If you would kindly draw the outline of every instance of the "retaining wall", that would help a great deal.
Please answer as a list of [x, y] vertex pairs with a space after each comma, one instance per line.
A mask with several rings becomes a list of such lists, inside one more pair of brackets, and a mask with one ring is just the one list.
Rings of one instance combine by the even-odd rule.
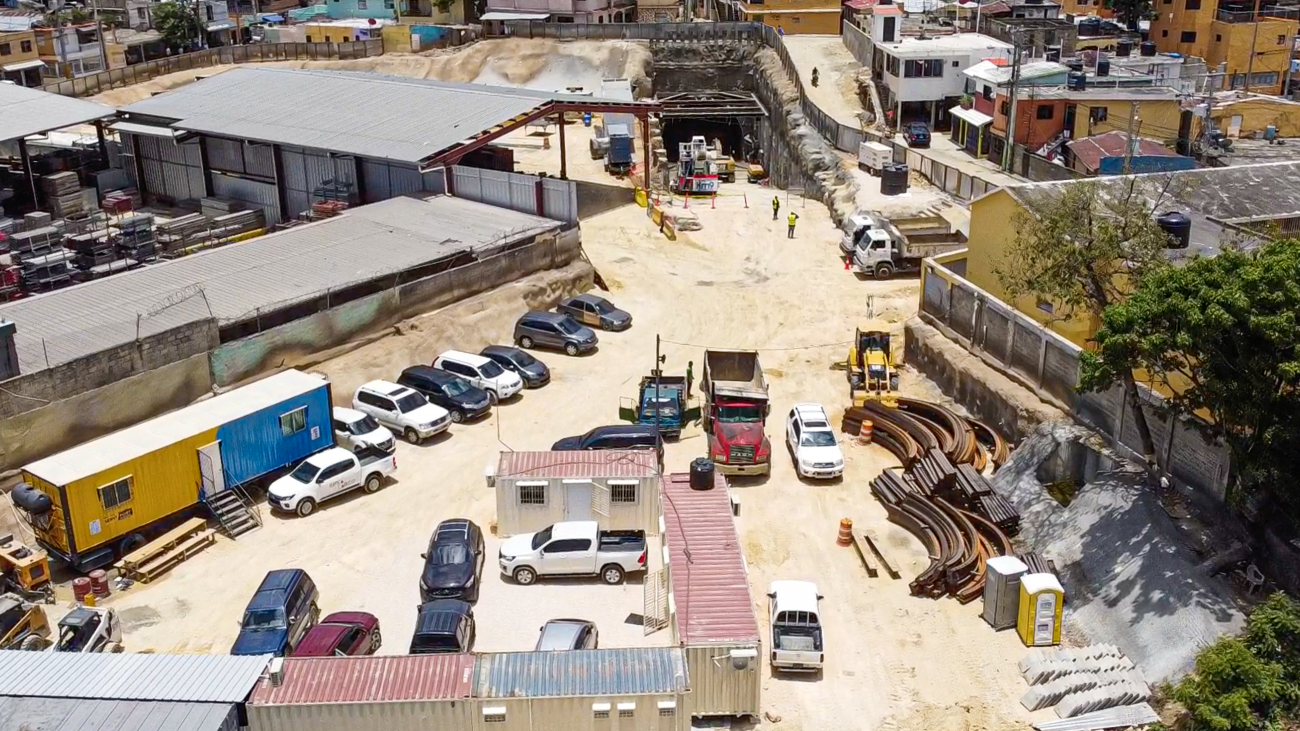
[[410, 317], [438, 308], [539, 271], [564, 267], [580, 256], [580, 231], [572, 229], [520, 248], [349, 302], [217, 347], [211, 354], [211, 369], [214, 382], [222, 387], [236, 383], [392, 325]]

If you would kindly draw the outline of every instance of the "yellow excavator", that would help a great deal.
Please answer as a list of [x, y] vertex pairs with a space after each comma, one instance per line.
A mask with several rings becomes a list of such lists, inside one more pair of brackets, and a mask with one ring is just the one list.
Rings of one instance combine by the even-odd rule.
[[878, 401], [889, 407], [897, 407], [898, 376], [892, 361], [890, 334], [887, 330], [867, 330], [857, 328], [847, 362], [847, 371], [851, 400], [854, 406], [861, 406], [867, 401]]

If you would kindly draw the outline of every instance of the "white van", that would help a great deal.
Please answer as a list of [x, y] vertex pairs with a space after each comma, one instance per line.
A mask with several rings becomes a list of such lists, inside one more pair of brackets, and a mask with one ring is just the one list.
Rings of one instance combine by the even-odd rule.
[[523, 381], [518, 374], [507, 370], [494, 361], [484, 356], [454, 350], [443, 353], [434, 360], [432, 367], [449, 372], [468, 380], [471, 384], [488, 392], [490, 399], [494, 402], [511, 398], [523, 389]]
[[395, 448], [395, 440], [391, 431], [378, 423], [374, 417], [360, 411], [344, 407], [333, 407], [331, 416], [332, 426], [338, 446], [357, 452], [372, 449], [391, 454]]
[[378, 422], [402, 434], [407, 441], [414, 444], [447, 430], [451, 422], [449, 412], [442, 407], [429, 403], [423, 395], [413, 389], [385, 381], [372, 381], [360, 387], [354, 395], [353, 408], [374, 417]]

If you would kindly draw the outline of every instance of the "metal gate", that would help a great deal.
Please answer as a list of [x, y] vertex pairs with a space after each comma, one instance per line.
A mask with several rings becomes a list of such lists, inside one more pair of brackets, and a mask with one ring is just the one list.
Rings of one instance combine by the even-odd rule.
[[591, 495], [591, 509], [594, 514], [609, 518], [610, 510], [610, 491], [609, 486], [593, 483], [593, 489]]
[[668, 620], [668, 578], [666, 569], [660, 569], [649, 574], [646, 578], [643, 588], [643, 634], [648, 635], [667, 626]]

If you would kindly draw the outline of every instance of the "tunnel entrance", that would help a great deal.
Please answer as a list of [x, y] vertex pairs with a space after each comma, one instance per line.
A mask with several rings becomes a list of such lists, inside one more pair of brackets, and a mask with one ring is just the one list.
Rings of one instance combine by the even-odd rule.
[[737, 160], [746, 160], [747, 149], [746, 138], [755, 139], [758, 122], [767, 113], [752, 94], [724, 92], [690, 92], [670, 95], [659, 99], [663, 107], [661, 130], [669, 162], [678, 162], [680, 144], [689, 142], [694, 135], [704, 136], [709, 143], [719, 139], [724, 153]]

